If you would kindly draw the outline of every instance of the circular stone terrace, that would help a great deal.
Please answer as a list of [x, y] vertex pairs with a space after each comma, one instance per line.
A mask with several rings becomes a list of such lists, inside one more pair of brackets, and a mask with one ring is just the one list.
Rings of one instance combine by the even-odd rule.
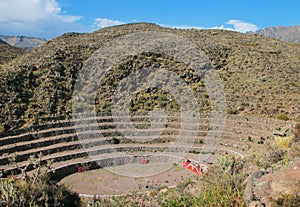
[[[29, 156], [42, 154], [41, 162], [46, 163], [49, 159], [53, 162], [52, 166], [55, 170], [52, 174], [52, 178], [59, 181], [84, 196], [95, 195], [110, 196], [147, 191], [152, 188], [171, 187], [188, 178], [195, 178], [196, 174], [182, 167], [181, 163], [186, 159], [190, 159], [194, 163], [206, 168], [215, 162], [220, 154], [232, 154], [242, 157], [248, 153], [251, 148], [255, 148], [257, 151], [262, 150], [274, 139], [273, 132], [290, 124], [284, 121], [266, 118], [261, 118], [248, 116], [228, 115], [222, 136], [217, 145], [211, 149], [205, 146], [212, 139], [207, 136], [209, 130], [217, 128], [211, 126], [209, 115], [202, 115], [201, 122], [197, 131], [193, 146], [188, 148], [173, 145], [180, 129], [180, 123], [178, 117], [169, 117], [164, 129], [153, 129], [153, 134], [156, 134], [155, 130], [162, 130], [162, 134], [151, 140], [152, 131], [148, 132], [149, 140], [140, 142], [126, 138], [118, 131], [114, 118], [109, 114], [104, 113], [94, 119], [86, 118], [86, 122], [80, 121], [81, 125], [77, 125], [75, 120], [62, 120], [55, 118], [42, 125], [28, 128], [5, 132], [0, 134], [0, 169], [3, 178], [13, 174], [21, 174], [19, 167], [28, 165]], [[135, 114], [129, 118], [138, 130], [146, 130], [149, 126], [149, 116], [144, 114]], [[82, 133], [87, 138], [83, 141], [78, 139], [78, 133]], [[16, 154], [16, 163], [11, 163], [12, 154]], [[89, 125], [89, 131], [77, 129], [80, 128], [85, 129], [85, 123]], [[27, 169], [29, 174], [34, 168], [30, 164]], [[88, 147], [82, 142], [89, 143]]]

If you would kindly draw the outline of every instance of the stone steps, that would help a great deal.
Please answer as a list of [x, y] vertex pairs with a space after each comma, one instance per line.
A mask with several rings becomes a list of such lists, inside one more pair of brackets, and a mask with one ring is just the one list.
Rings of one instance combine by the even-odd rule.
[[[110, 129], [108, 130], [102, 130], [86, 131], [78, 133], [71, 133], [61, 134], [53, 136], [49, 135], [48, 137], [44, 137], [28, 141], [23, 141], [12, 144], [4, 145], [1, 146], [1, 150], [0, 155], [17, 152], [24, 151], [32, 149], [40, 148], [67, 142], [71, 142], [77, 139], [78, 134], [81, 134], [80, 139], [83, 140], [82, 137], [92, 138], [96, 138], [103, 137], [107, 139], [110, 139], [114, 137], [119, 139], [123, 139], [123, 135], [115, 129]], [[142, 136], [146, 139], [151, 140], [152, 136], [158, 134], [156, 133], [164, 130], [165, 131], [159, 136], [160, 137], [154, 140], [162, 142], [165, 138], [167, 142], [176, 139], [178, 133], [178, 129], [174, 128], [170, 128], [168, 129], [156, 129], [151, 131], [145, 135]], [[183, 136], [188, 138], [190, 134], [195, 135], [197, 132], [197, 137], [203, 141], [210, 138], [206, 136], [208, 131], [198, 131], [194, 130], [194, 131], [188, 130], [186, 131], [183, 130]], [[236, 134], [231, 131], [229, 132], [224, 131], [223, 134], [223, 139], [235, 139], [239, 137], [234, 135]], [[128, 130], [129, 134], [132, 132]], [[186, 136], [184, 136], [185, 131], [186, 132]], [[142, 132], [144, 130], [139, 130]]]
[[[165, 126], [167, 128], [155, 128], [150, 130], [144, 129], [137, 129], [144, 141], [126, 138], [116, 127], [121, 122], [113, 122], [116, 120], [110, 116], [98, 117], [94, 120], [93, 117], [84, 117], [73, 122], [69, 120], [46, 124], [40, 127], [38, 131], [30, 131], [28, 130], [23, 133], [12, 132], [12, 134], [0, 134], [0, 168], [7, 170], [11, 169], [13, 173], [19, 172], [15, 167], [7, 165], [12, 156], [11, 153], [17, 152], [17, 161], [19, 166], [26, 165], [28, 158], [33, 155], [43, 154], [43, 163], [50, 159], [54, 161], [54, 166], [61, 167], [63, 162], [69, 162], [73, 166], [73, 159], [87, 159], [88, 155], [87, 151], [95, 155], [109, 153], [106, 155], [111, 156], [110, 141], [113, 137], [120, 140], [120, 144], [116, 145], [112, 145], [116, 150], [126, 150], [132, 153], [137, 153], [138, 151], [147, 152], [146, 150], [162, 149], [166, 145], [171, 145], [176, 139], [179, 131], [183, 131], [182, 138], [190, 139], [190, 135], [197, 135], [196, 143], [202, 143], [202, 146], [210, 146], [209, 143], [217, 144], [217, 148], [223, 147], [227, 150], [235, 150], [241, 152], [246, 150], [253, 146], [260, 148], [256, 143], [262, 136], [271, 135], [275, 127], [287, 124], [287, 122], [277, 120], [252, 117], [245, 117], [230, 115], [227, 118], [221, 141], [207, 135], [215, 135], [218, 131], [218, 125], [210, 126], [210, 120], [208, 116], [200, 117], [200, 130], [180, 130], [180, 124], [177, 118], [171, 117]], [[149, 116], [144, 115], [142, 116], [131, 117], [132, 125], [142, 128], [149, 125], [147, 120]], [[246, 138], [249, 136], [255, 141], [251, 144]], [[135, 134], [129, 129], [126, 134]], [[129, 125], [125, 123], [125, 128]], [[197, 151], [192, 151], [192, 153], [197, 153]], [[153, 139], [154, 135], [157, 138]], [[158, 134], [162, 131], [164, 133]]]
[[[54, 161], [52, 166], [56, 169], [62, 167], [60, 166], [72, 165], [75, 163], [81, 163], [87, 160], [93, 160], [99, 158], [99, 157], [104, 158], [108, 158], [112, 157], [116, 155], [120, 156], [129, 155], [136, 155], [138, 154], [143, 155], [146, 153], [152, 153], [157, 154], [158, 152], [162, 152], [168, 149], [172, 151], [167, 153], [178, 152], [183, 152], [187, 150], [187, 153], [194, 149], [193, 153], [197, 152], [201, 153], [202, 147], [200, 146], [196, 147], [192, 147], [191, 149], [178, 146], [171, 147], [166, 145], [160, 144], [154, 144], [150, 145], [150, 144], [145, 145], [137, 144], [124, 144], [122, 145], [106, 145], [93, 147], [85, 150], [81, 149], [68, 150], [67, 152], [58, 152], [43, 156], [41, 162], [45, 163], [49, 160]], [[2, 170], [7, 171], [8, 174], [12, 173], [16, 174], [20, 173], [16, 165], [2, 165]], [[25, 167], [28, 163], [27, 161], [23, 161], [18, 163], [18, 167]], [[33, 166], [29, 166], [28, 171], [33, 170]]]

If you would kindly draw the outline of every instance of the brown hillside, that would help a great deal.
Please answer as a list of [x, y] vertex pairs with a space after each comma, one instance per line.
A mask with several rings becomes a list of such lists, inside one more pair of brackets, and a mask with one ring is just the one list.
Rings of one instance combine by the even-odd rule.
[[[71, 113], [71, 102], [72, 92], [78, 72], [90, 55], [105, 43], [119, 36], [139, 31], [164, 31], [176, 34], [188, 39], [198, 44], [209, 57], [219, 73], [224, 83], [228, 108], [228, 113], [258, 115], [288, 119], [299, 119], [300, 111], [299, 104], [300, 94], [299, 45], [291, 44], [251, 34], [243, 34], [234, 32], [218, 30], [182, 30], [162, 28], [156, 25], [144, 23], [139, 23], [106, 28], [90, 34], [84, 34], [70, 33], [54, 39], [44, 44], [39, 48], [4, 65], [0, 66], [1, 93], [2, 97], [0, 101], [1, 116], [0, 121], [6, 130], [32, 124], [36, 124], [40, 122], [39, 118], [54, 115], [61, 115], [65, 116]], [[106, 76], [106, 91], [97, 97], [97, 111], [109, 111], [110, 96], [118, 83], [126, 73], [146, 66], [150, 68], [164, 65], [166, 68], [176, 66], [175, 70], [180, 76], [187, 71], [183, 64], [157, 54], [142, 54], [135, 57], [129, 57], [112, 68], [110, 75]], [[150, 110], [161, 105], [153, 100], [153, 96], [160, 96], [164, 92], [152, 90], [153, 91], [141, 91], [132, 100], [140, 100], [133, 103], [132, 110]], [[200, 80], [192, 74], [188, 74], [192, 77], [187, 83], [193, 90], [201, 106], [200, 110], [209, 111], [209, 100]], [[169, 101], [162, 104], [169, 110], [174, 103]]]
[[7, 62], [24, 53], [26, 51], [22, 51], [24, 50], [12, 46], [8, 44], [0, 39], [0, 64], [2, 64]]

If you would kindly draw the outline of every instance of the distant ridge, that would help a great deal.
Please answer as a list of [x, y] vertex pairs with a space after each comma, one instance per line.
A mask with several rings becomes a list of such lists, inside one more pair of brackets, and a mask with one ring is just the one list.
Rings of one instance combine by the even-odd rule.
[[9, 44], [15, 47], [21, 48], [22, 49], [27, 50], [29, 51], [34, 49], [38, 47], [45, 42], [46, 42], [46, 40], [41, 38], [32, 37], [22, 36], [10, 36], [0, 35], [0, 39]]
[[297, 43], [300, 44], [300, 26], [277, 26], [275, 27], [270, 27], [256, 31], [255, 33], [264, 36], [266, 36], [281, 40], [287, 42]]

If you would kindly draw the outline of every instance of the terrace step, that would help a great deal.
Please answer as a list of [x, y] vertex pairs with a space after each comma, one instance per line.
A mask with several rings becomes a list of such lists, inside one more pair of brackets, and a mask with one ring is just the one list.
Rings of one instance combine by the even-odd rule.
[[[141, 152], [150, 152], [155, 153], [164, 151], [167, 149], [172, 151], [173, 149], [175, 152], [182, 151], [186, 151], [187, 149], [183, 147], [177, 146], [172, 147], [165, 145], [159, 144], [153, 145], [127, 144], [125, 145], [106, 145], [93, 147], [85, 150], [81, 149], [70, 150], [66, 152], [61, 152], [55, 153], [42, 157], [41, 163], [45, 163], [49, 160], [53, 160], [53, 167], [57, 168], [64, 165], [71, 164], [79, 162], [83, 162], [90, 159], [94, 159], [98, 157], [107, 158], [111, 157], [115, 155], [119, 155], [130, 154], [130, 155], [141, 154]], [[5, 165], [7, 166], [2, 166], [2, 170], [10, 172], [16, 174], [20, 173], [16, 165]], [[200, 154], [202, 147], [200, 146], [195, 146], [188, 149], [189, 151], [187, 153], [193, 150], [193, 153], [195, 153], [197, 149]], [[29, 163], [26, 161], [17, 163], [19, 167], [24, 167]], [[234, 152], [230, 149], [227, 149], [230, 152]], [[226, 148], [221, 149], [226, 152]], [[32, 170], [32, 165], [28, 170]], [[239, 153], [236, 154], [240, 155]]]

